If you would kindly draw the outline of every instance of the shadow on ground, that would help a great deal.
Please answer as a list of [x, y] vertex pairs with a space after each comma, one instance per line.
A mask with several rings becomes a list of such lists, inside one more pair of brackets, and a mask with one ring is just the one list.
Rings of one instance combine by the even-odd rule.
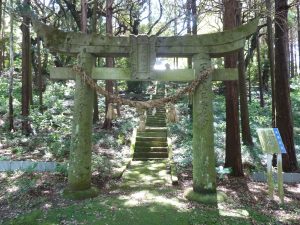
[[182, 190], [171, 185], [170, 175], [166, 169], [166, 161], [150, 161], [144, 162], [138, 161], [132, 163], [129, 169], [125, 173], [122, 181], [111, 189], [110, 192], [103, 194], [91, 200], [79, 201], [75, 201], [70, 206], [59, 208], [53, 208], [49, 207], [45, 210], [37, 210], [30, 213], [7, 222], [4, 224], [20, 224], [24, 225], [45, 224], [72, 224], [127, 225], [186, 225], [209, 224], [250, 224], [254, 221], [258, 224], [267, 224], [272, 222], [272, 219], [250, 210], [242, 209], [227, 210], [226, 208], [219, 205], [212, 205], [208, 206], [189, 202], [182, 196]]

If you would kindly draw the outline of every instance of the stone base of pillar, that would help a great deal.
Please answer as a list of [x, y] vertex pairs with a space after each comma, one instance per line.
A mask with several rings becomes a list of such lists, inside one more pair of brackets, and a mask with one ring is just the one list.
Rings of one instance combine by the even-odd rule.
[[67, 188], [64, 189], [62, 194], [64, 198], [74, 200], [81, 200], [91, 198], [93, 198], [99, 195], [100, 192], [98, 188], [94, 187], [91, 187], [91, 188], [84, 190], [79, 190], [73, 191], [75, 190], [69, 190], [71, 189]]
[[193, 188], [188, 188], [184, 193], [185, 198], [186, 198], [191, 201], [194, 201], [200, 203], [212, 205], [222, 202], [224, 202], [227, 198], [226, 194], [224, 192], [218, 191], [215, 193], [199, 193], [194, 191]]

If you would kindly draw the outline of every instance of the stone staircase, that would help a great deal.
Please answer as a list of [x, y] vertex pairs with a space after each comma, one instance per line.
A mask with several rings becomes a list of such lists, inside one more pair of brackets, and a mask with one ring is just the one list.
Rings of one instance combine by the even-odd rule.
[[[143, 131], [137, 131], [133, 160], [152, 160], [168, 158], [168, 147], [167, 138], [166, 115], [166, 110], [164, 106], [162, 107], [148, 110], [147, 114], [146, 125], [146, 129]], [[160, 98], [164, 96], [164, 88], [160, 88], [156, 95], [152, 95], [152, 99], [156, 99]]]

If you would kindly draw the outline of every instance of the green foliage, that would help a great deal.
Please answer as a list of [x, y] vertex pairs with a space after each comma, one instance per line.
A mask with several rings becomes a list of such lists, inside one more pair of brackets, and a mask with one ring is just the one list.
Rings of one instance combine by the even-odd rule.
[[55, 173], [56, 172], [65, 176], [67, 176], [68, 171], [68, 167], [67, 163], [58, 163], [56, 167]]
[[22, 178], [18, 180], [17, 180], [16, 184], [19, 188], [19, 192], [20, 194], [24, 194], [31, 190], [32, 189], [36, 186], [37, 178], [36, 176], [32, 176], [32, 178], [30, 179], [26, 178]]
[[[172, 139], [172, 144], [174, 153], [173, 157], [179, 173], [191, 169], [192, 165], [192, 121], [187, 99], [183, 99], [183, 102], [177, 104], [176, 106], [179, 112], [179, 123], [169, 125], [169, 135]], [[250, 125], [253, 138], [255, 143], [254, 147], [249, 147], [242, 145], [242, 151], [243, 161], [251, 162], [256, 168], [260, 167], [261, 161], [263, 155], [258, 140], [256, 129], [259, 128], [271, 126], [271, 100], [270, 93], [265, 93], [266, 105], [263, 109], [259, 103], [258, 93], [252, 92], [253, 100], [249, 107]], [[214, 136], [215, 142], [215, 147], [217, 166], [224, 165], [225, 153], [226, 112], [225, 105], [225, 99], [224, 95], [215, 94], [213, 103], [214, 111], [214, 128], [215, 132]], [[292, 100], [293, 108], [296, 109], [300, 107], [300, 91], [292, 91]], [[299, 136], [296, 136], [296, 150], [300, 161], [299, 145], [300, 147], [300, 140]], [[299, 116], [295, 116], [294, 120], [296, 127], [296, 131], [300, 126], [300, 120], [298, 120]], [[293, 90], [299, 90], [299, 89], [296, 83], [296, 78], [292, 86]]]
[[216, 168], [216, 171], [220, 178], [222, 178], [225, 176], [223, 175], [230, 174], [232, 173], [232, 169], [231, 167], [229, 168], [225, 168], [222, 166], [220, 166]]
[[147, 82], [139, 81], [127, 81], [127, 91], [128, 93], [132, 92], [136, 94], [140, 94], [144, 92], [146, 88], [146, 86], [148, 86]]
[[97, 171], [101, 176], [102, 177], [107, 177], [111, 174], [112, 170], [112, 165], [109, 158], [107, 156], [103, 155], [93, 155], [92, 160], [92, 171]]
[[299, 76], [295, 77], [296, 78], [291, 79], [291, 100], [293, 112], [294, 128], [294, 134], [295, 146], [296, 154], [298, 162], [298, 165], [300, 165], [300, 110], [299, 112], [300, 106], [300, 80]]

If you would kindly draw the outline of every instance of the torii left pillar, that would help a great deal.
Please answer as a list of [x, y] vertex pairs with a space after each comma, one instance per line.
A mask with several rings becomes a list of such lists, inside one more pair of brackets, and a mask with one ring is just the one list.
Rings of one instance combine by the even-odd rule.
[[[71, 146], [69, 163], [68, 174], [68, 185], [63, 193], [66, 198], [75, 199], [83, 199], [97, 196], [98, 192], [97, 188], [91, 186], [91, 170], [92, 126], [92, 116], [94, 92], [88, 85], [84, 83], [81, 76], [77, 73], [76, 78], [75, 94], [74, 109], [74, 113]], [[87, 75], [91, 76], [92, 69], [94, 65], [95, 58], [83, 49], [78, 56], [78, 63], [79, 67], [83, 68]]]

